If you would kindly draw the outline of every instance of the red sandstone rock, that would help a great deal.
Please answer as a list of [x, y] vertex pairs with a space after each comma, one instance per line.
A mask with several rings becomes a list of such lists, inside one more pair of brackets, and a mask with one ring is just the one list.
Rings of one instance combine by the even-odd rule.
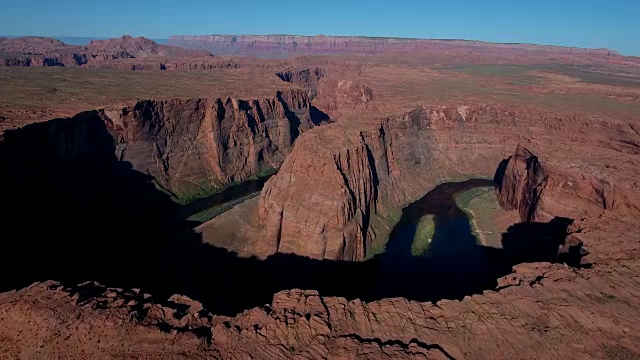
[[502, 207], [508, 210], [519, 210], [521, 220], [524, 222], [531, 221], [535, 219], [538, 204], [543, 196], [548, 180], [548, 176], [545, 172], [537, 157], [519, 144], [514, 154], [508, 159], [503, 170], [503, 175], [499, 172], [496, 176], [498, 199]]
[[318, 106], [328, 113], [337, 116], [342, 112], [365, 112], [371, 109], [371, 102], [375, 99], [374, 90], [368, 86], [358, 81], [348, 80], [343, 79], [341, 80], [325, 80], [321, 81], [318, 87]]
[[[268, 181], [260, 196], [259, 217], [265, 231], [258, 236], [260, 245], [270, 244], [270, 253], [289, 252], [320, 259], [324, 258], [362, 261], [375, 250], [379, 252], [394, 221], [394, 212], [423, 195], [425, 190], [448, 178], [465, 174], [469, 176], [491, 176], [500, 160], [499, 154], [509, 143], [495, 144], [484, 152], [475, 154], [453, 144], [440, 143], [438, 138], [452, 136], [464, 137], [460, 127], [464, 126], [466, 131], [480, 131], [485, 127], [475, 122], [491, 113], [491, 108], [459, 109], [435, 108], [430, 109], [420, 108], [401, 117], [363, 124], [355, 130], [350, 122], [332, 124], [309, 132], [300, 138], [292, 153], [285, 161], [278, 174]], [[443, 147], [448, 150], [435, 150]]]
[[[229, 359], [332, 358], [363, 358], [492, 359], [531, 358], [539, 359], [634, 358], [640, 355], [639, 291], [637, 277], [640, 267], [637, 236], [638, 218], [633, 202], [638, 193], [627, 180], [629, 168], [610, 170], [590, 167], [608, 159], [600, 153], [582, 164], [572, 146], [555, 147], [542, 137], [520, 149], [505, 173], [514, 187], [504, 188], [505, 198], [520, 200], [528, 198], [515, 190], [519, 184], [535, 184], [522, 162], [535, 157], [549, 178], [536, 213], [580, 215], [584, 204], [595, 213], [571, 228], [573, 241], [581, 241], [588, 250], [592, 269], [573, 269], [561, 264], [537, 263], [517, 265], [512, 274], [498, 280], [498, 291], [487, 291], [458, 301], [442, 300], [435, 304], [414, 302], [403, 299], [385, 299], [368, 303], [336, 297], [327, 297], [312, 290], [292, 290], [276, 293], [271, 305], [250, 309], [235, 317], [216, 316], [200, 309], [199, 303], [177, 295], [165, 303], [134, 290], [110, 289], [91, 282], [80, 286], [94, 290], [66, 289], [53, 282], [37, 284], [23, 290], [0, 294], [0, 353], [11, 359], [23, 356], [75, 358], [127, 358], [133, 356], [155, 359], [201, 357]], [[578, 122], [588, 129], [588, 120], [550, 117], [543, 113], [521, 112], [492, 107], [422, 108], [397, 118], [371, 123], [340, 122], [308, 131], [300, 138], [294, 150], [263, 195], [267, 217], [283, 203], [287, 208], [284, 225], [295, 226], [295, 220], [310, 221], [341, 208], [330, 206], [336, 198], [339, 205], [376, 208], [377, 214], [383, 214], [385, 206], [398, 208], [417, 197], [440, 179], [451, 179], [454, 174], [486, 174], [515, 146], [512, 132], [497, 133], [495, 125], [513, 124], [517, 118], [521, 125], [553, 124], [558, 130], [544, 128], [544, 134], [552, 137], [565, 131], [564, 126]], [[368, 193], [366, 162], [359, 149], [370, 148], [369, 166], [374, 165], [378, 178], [376, 202], [355, 201]], [[301, 189], [304, 182], [338, 191], [304, 190], [312, 195], [300, 199], [286, 194], [289, 187]], [[625, 129], [612, 122], [591, 136], [612, 136]], [[294, 252], [315, 248], [315, 244], [287, 240]], [[300, 217], [314, 200], [321, 216]], [[635, 154], [616, 153], [622, 164], [633, 163]], [[613, 193], [602, 194], [600, 184], [612, 184]], [[341, 198], [344, 189], [359, 196]], [[357, 223], [357, 218], [347, 219], [349, 212], [343, 212], [343, 219]], [[515, 207], [531, 202], [514, 201]], [[334, 235], [344, 229], [333, 227]], [[582, 165], [572, 169], [571, 161]]]
[[85, 300], [54, 282], [40, 283], [19, 291], [0, 295], [0, 353], [12, 359], [25, 355], [42, 357], [93, 358], [108, 355], [115, 359], [136, 356], [152, 359], [203, 357], [221, 359], [283, 359], [287, 358], [374, 359], [492, 359], [533, 358], [537, 359], [634, 358], [640, 355], [640, 334], [638, 309], [637, 283], [621, 275], [624, 270], [604, 263], [597, 269], [575, 271], [563, 265], [535, 263], [517, 266], [499, 291], [489, 291], [457, 301], [441, 300], [437, 304], [412, 302], [404, 299], [388, 299], [367, 303], [323, 296], [315, 291], [293, 290], [277, 293], [269, 306], [251, 309], [235, 317], [214, 316], [203, 313], [181, 312], [131, 291], [104, 288]]
[[135, 169], [152, 175], [161, 186], [180, 196], [207, 193], [235, 181], [242, 181], [277, 168], [284, 159], [298, 135], [314, 126], [309, 113], [310, 104], [306, 93], [300, 90], [279, 93], [275, 98], [249, 101], [234, 98], [220, 99], [201, 99], [158, 101], [140, 101], [134, 106], [111, 110], [103, 110], [102, 115], [109, 124], [117, 143], [116, 154], [122, 160], [130, 161]]
[[[292, 253], [319, 259], [363, 260], [382, 248], [399, 209], [420, 197], [439, 182], [462, 177], [492, 177], [504, 156], [517, 146], [519, 129], [537, 124], [554, 124], [562, 134], [564, 124], [591, 120], [571, 118], [566, 120], [545, 112], [525, 111], [486, 106], [418, 109], [402, 116], [381, 121], [340, 122], [314, 129], [301, 137], [276, 176], [266, 183], [258, 203], [252, 203], [200, 228], [205, 239], [211, 239], [229, 219], [246, 218], [239, 212], [259, 213], [260, 231], [249, 219], [245, 223], [250, 231], [236, 235], [233, 248], [244, 256], [255, 255], [264, 256], [278, 252]], [[548, 221], [557, 216], [578, 219], [612, 210], [622, 213], [639, 214], [637, 205], [638, 193], [620, 172], [609, 172], [595, 175], [575, 166], [571, 169], [556, 155], [556, 162], [546, 162], [543, 167], [537, 156], [520, 145], [508, 163], [500, 180], [499, 199], [508, 209], [518, 209], [523, 221]], [[557, 154], [574, 154], [560, 147]], [[495, 126], [503, 126], [500, 132], [495, 131]], [[519, 125], [513, 126], [514, 118], [518, 119]], [[577, 152], [569, 161], [576, 161]], [[552, 131], [545, 127], [544, 132], [548, 134]], [[212, 242], [221, 246], [224, 242]]]

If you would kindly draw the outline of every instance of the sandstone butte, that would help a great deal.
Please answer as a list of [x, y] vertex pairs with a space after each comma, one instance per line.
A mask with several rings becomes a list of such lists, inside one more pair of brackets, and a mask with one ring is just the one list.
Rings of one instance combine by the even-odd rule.
[[0, 66], [21, 66], [34, 67], [45, 66], [110, 68], [126, 70], [190, 68], [207, 68], [224, 67], [224, 62], [219, 59], [214, 60], [208, 51], [191, 50], [179, 47], [162, 45], [143, 37], [135, 38], [127, 35], [120, 38], [105, 40], [93, 40], [86, 46], [69, 45], [54, 39], [35, 37], [9, 38], [0, 38]]
[[[637, 181], [640, 150], [640, 129], [635, 121], [502, 105], [418, 106], [407, 112], [386, 117], [354, 116], [376, 105], [377, 91], [361, 81], [331, 77], [318, 68], [285, 72], [277, 76], [307, 87], [307, 91], [279, 92], [269, 99], [249, 100], [229, 98], [142, 100], [123, 107], [97, 109], [4, 132], [0, 148], [2, 204], [12, 209], [5, 219], [5, 231], [23, 234], [21, 241], [7, 243], [7, 253], [23, 255], [3, 264], [2, 271], [16, 273], [0, 295], [0, 354], [6, 358], [59, 358], [376, 359], [640, 359], [640, 270], [638, 234], [640, 193]], [[343, 264], [359, 264], [381, 249], [401, 209], [441, 182], [471, 177], [494, 178], [499, 205], [513, 216], [514, 224], [504, 232], [523, 235], [521, 229], [548, 224], [558, 219], [572, 219], [555, 251], [555, 257], [576, 255], [576, 261], [549, 262], [529, 259], [514, 266], [511, 273], [498, 279], [495, 287], [457, 299], [422, 302], [397, 297], [367, 301], [323, 294], [313, 289], [280, 288], [268, 303], [257, 304], [231, 317], [208, 310], [203, 292], [223, 303], [227, 295], [224, 280], [238, 275], [211, 272], [221, 267], [208, 254], [220, 249], [238, 265], [229, 269], [266, 269], [256, 265], [283, 256]], [[224, 185], [254, 177], [271, 167], [280, 167], [258, 195], [195, 228], [164, 249], [154, 250], [166, 236], [165, 211], [176, 207], [153, 187], [154, 182], [170, 194], [186, 196], [206, 183]], [[156, 282], [141, 289], [124, 280], [133, 271], [148, 266]], [[30, 212], [36, 203], [42, 216], [35, 227]], [[88, 240], [102, 247], [100, 253], [85, 251]], [[415, 286], [420, 286], [422, 277], [438, 274], [415, 274]], [[40, 273], [30, 262], [45, 266], [49, 272]], [[246, 294], [258, 293], [258, 287], [243, 289]], [[271, 281], [254, 272], [259, 283]], [[64, 234], [66, 241], [52, 240]], [[166, 290], [185, 290], [172, 295]]]

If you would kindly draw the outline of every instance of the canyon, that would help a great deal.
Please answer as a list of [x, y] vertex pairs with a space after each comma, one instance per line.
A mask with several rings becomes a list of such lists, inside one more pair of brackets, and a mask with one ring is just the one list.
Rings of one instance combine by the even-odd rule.
[[[640, 150], [640, 74], [632, 59], [610, 51], [457, 41], [248, 35], [209, 37], [173, 37], [169, 44], [198, 48], [206, 53], [161, 46], [127, 37], [76, 48], [70, 53], [115, 54], [126, 52], [133, 58], [99, 59], [101, 70], [90, 63], [48, 69], [12, 67], [0, 71], [4, 81], [0, 86], [0, 196], [4, 209], [1, 271], [9, 275], [0, 284], [0, 358], [34, 358], [405, 359], [633, 359], [640, 358], [638, 226], [640, 222], [640, 193], [637, 181]], [[333, 54], [273, 60], [229, 57], [232, 67], [136, 68], [117, 65], [153, 57], [152, 63], [196, 63], [215, 49], [228, 54]], [[4, 50], [50, 54], [65, 46], [53, 40], [15, 39]], [[471, 51], [476, 55], [454, 57], [445, 68], [431, 64], [433, 59]], [[543, 59], [554, 66], [499, 65], [502, 58], [526, 64]], [[426, 250], [413, 254], [417, 233], [427, 236]], [[81, 94], [66, 88], [73, 77], [82, 77]], [[398, 58], [396, 52], [416, 52], [415, 59]], [[129, 45], [132, 41], [144, 48], [135, 53]], [[458, 61], [474, 65], [457, 69]], [[163, 89], [155, 96], [148, 87]]]

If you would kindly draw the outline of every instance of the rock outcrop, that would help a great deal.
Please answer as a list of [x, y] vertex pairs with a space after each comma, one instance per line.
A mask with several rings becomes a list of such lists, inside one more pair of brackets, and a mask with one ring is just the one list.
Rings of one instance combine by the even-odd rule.
[[274, 252], [293, 253], [318, 259], [334, 259], [356, 261], [363, 260], [366, 253], [367, 226], [376, 201], [373, 166], [370, 162], [368, 146], [361, 137], [341, 142], [341, 148], [332, 148], [339, 139], [310, 133], [287, 159], [280, 170], [282, 174], [266, 184], [260, 199], [260, 220], [267, 227], [264, 240], [272, 243]]
[[104, 40], [92, 40], [85, 48], [94, 54], [94, 58], [100, 56], [104, 59], [113, 58], [134, 58], [157, 57], [206, 57], [211, 55], [205, 51], [191, 50], [177, 47], [158, 44], [154, 41], [147, 38], [141, 37], [136, 38], [126, 35], [119, 38]]
[[310, 115], [310, 103], [306, 92], [298, 89], [287, 92], [278, 93], [274, 98], [248, 101], [230, 98], [157, 101], [139, 101], [136, 105], [115, 110], [104, 110], [104, 116], [112, 128], [117, 144], [117, 154], [120, 159], [130, 161], [135, 169], [152, 175], [161, 186], [179, 196], [188, 198], [199, 194], [213, 192], [226, 185], [270, 172], [281, 164], [299, 134], [315, 126]]
[[346, 80], [348, 79], [337, 80], [333, 79], [320, 82], [318, 89], [318, 106], [328, 113], [336, 116], [342, 112], [353, 113], [372, 111], [371, 106], [371, 102], [376, 99], [374, 90], [370, 87], [356, 80]]
[[196, 301], [180, 296], [161, 301], [137, 289], [117, 289], [90, 282], [69, 288], [52, 281], [35, 284], [20, 291], [0, 294], [0, 352], [9, 358], [24, 356], [76, 358], [99, 358], [107, 355], [114, 358], [142, 357], [150, 359], [191, 358], [198, 357], [220, 359], [285, 359], [289, 358], [330, 359], [506, 359], [517, 358], [564, 359], [634, 359], [640, 356], [638, 297], [628, 295], [637, 291], [637, 283], [619, 276], [610, 276], [622, 272], [614, 268], [575, 271], [563, 265], [534, 263], [517, 266], [512, 274], [499, 280], [500, 289], [468, 297], [461, 301], [442, 300], [436, 303], [420, 303], [398, 298], [370, 302], [323, 296], [312, 290], [289, 290], [275, 294], [270, 304], [248, 310], [235, 317], [217, 316], [208, 312]]
[[287, 69], [277, 72], [276, 74], [281, 80], [298, 85], [309, 90], [312, 100], [317, 94], [318, 84], [322, 78], [326, 75], [325, 71], [321, 68], [315, 67], [317, 68], [309, 68]]
[[503, 162], [497, 172], [495, 177], [497, 197], [502, 207], [506, 210], [519, 210], [521, 221], [526, 222], [535, 220], [538, 205], [544, 193], [548, 180], [548, 176], [545, 172], [537, 157], [521, 145], [518, 145], [513, 156]]
[[562, 216], [572, 218], [577, 217], [582, 218], [602, 215], [605, 211], [617, 211], [623, 213], [640, 214], [640, 209], [634, 200], [638, 195], [623, 189], [612, 181], [595, 175], [574, 170], [564, 169], [555, 165], [543, 165], [539, 157], [524, 145], [519, 144], [514, 154], [502, 162], [496, 173], [495, 180], [497, 186], [496, 193], [501, 206], [506, 210], [518, 210], [522, 222], [541, 221], [549, 221], [555, 216]]
[[[375, 122], [366, 121], [354, 126], [350, 121], [343, 121], [310, 131], [301, 138], [277, 175], [268, 181], [257, 205], [261, 229], [259, 235], [252, 234], [240, 254], [265, 256], [278, 252], [288, 252], [320, 259], [363, 260], [383, 250], [391, 226], [396, 222], [400, 209], [419, 198], [440, 182], [473, 177], [494, 177], [505, 152], [510, 154], [520, 141], [516, 129], [499, 133], [491, 129], [502, 125], [508, 130], [516, 118], [523, 124], [561, 124], [562, 120], [532, 111], [519, 113], [488, 106], [419, 108], [402, 116]], [[519, 210], [521, 221], [549, 222], [556, 217], [580, 219], [613, 210], [624, 213], [639, 214], [636, 202], [639, 194], [626, 187], [634, 185], [620, 182], [614, 185], [610, 175], [596, 175], [575, 167], [569, 169], [557, 163], [540, 160], [538, 153], [519, 145], [514, 156], [502, 162], [501, 171], [497, 178], [499, 198], [505, 209]], [[217, 231], [215, 220], [206, 231]]]
[[[46, 143], [53, 148], [78, 145], [84, 146], [92, 139], [82, 137], [97, 123], [105, 123], [110, 135], [108, 141], [115, 146], [115, 150], [107, 150], [120, 161], [130, 162], [135, 170], [152, 176], [157, 184], [181, 199], [186, 200], [218, 191], [229, 184], [270, 173], [280, 165], [290, 151], [294, 142], [300, 134], [315, 126], [310, 103], [307, 92], [303, 90], [278, 92], [273, 98], [249, 100], [229, 98], [154, 100], [140, 100], [135, 105], [84, 112], [69, 119], [62, 128], [57, 121], [45, 122], [38, 125], [44, 133], [51, 133]], [[76, 150], [68, 148], [58, 150], [65, 154], [75, 154]], [[61, 129], [66, 129], [75, 133], [66, 137]]]
[[[0, 38], [0, 66], [56, 66], [75, 67], [79, 66], [92, 67], [106, 67], [126, 69], [126, 66], [117, 66], [111, 63], [116, 60], [137, 59], [146, 59], [147, 69], [152, 68], [149, 64], [150, 59], [164, 59], [165, 63], [168, 59], [199, 59], [202, 64], [209, 62], [211, 55], [206, 51], [193, 50], [159, 44], [149, 39], [142, 37], [134, 38], [129, 35], [114, 39], [93, 41], [87, 46], [68, 45], [61, 41], [53, 39], [37, 37], [5, 38]], [[163, 61], [157, 61], [154, 63], [158, 68], [163, 69], [160, 65]]]
[[493, 146], [482, 153], [466, 152], [464, 146], [442, 142], [440, 138], [447, 138], [459, 132], [473, 128], [482, 131], [483, 127], [477, 123], [479, 119], [490, 114], [492, 109], [419, 108], [403, 116], [369, 124], [354, 131], [347, 122], [332, 124], [302, 136], [276, 176], [269, 180], [262, 192], [259, 204], [259, 218], [265, 232], [258, 237], [262, 245], [270, 244], [271, 253], [288, 252], [320, 259], [324, 258], [361, 261], [381, 250], [399, 209], [418, 198], [439, 182], [454, 178], [492, 175], [501, 158], [498, 154], [508, 143]]

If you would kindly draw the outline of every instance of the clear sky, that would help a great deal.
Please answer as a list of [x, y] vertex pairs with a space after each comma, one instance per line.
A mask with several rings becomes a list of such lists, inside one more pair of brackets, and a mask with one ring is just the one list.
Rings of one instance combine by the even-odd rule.
[[3, 0], [0, 9], [0, 35], [13, 35], [115, 37], [126, 34], [166, 39], [169, 35], [250, 34], [350, 35], [468, 39], [501, 42], [519, 42], [614, 49], [626, 55], [640, 55], [640, 0], [537, 0], [533, 1], [511, 0], [478, 1], [474, 0], [425, 1], [415, 0], [372, 1], [330, 0], [273, 0], [265, 1], [243, 0], [116, 0], [98, 1], [76, 0], [31, 0], [19, 1]]

